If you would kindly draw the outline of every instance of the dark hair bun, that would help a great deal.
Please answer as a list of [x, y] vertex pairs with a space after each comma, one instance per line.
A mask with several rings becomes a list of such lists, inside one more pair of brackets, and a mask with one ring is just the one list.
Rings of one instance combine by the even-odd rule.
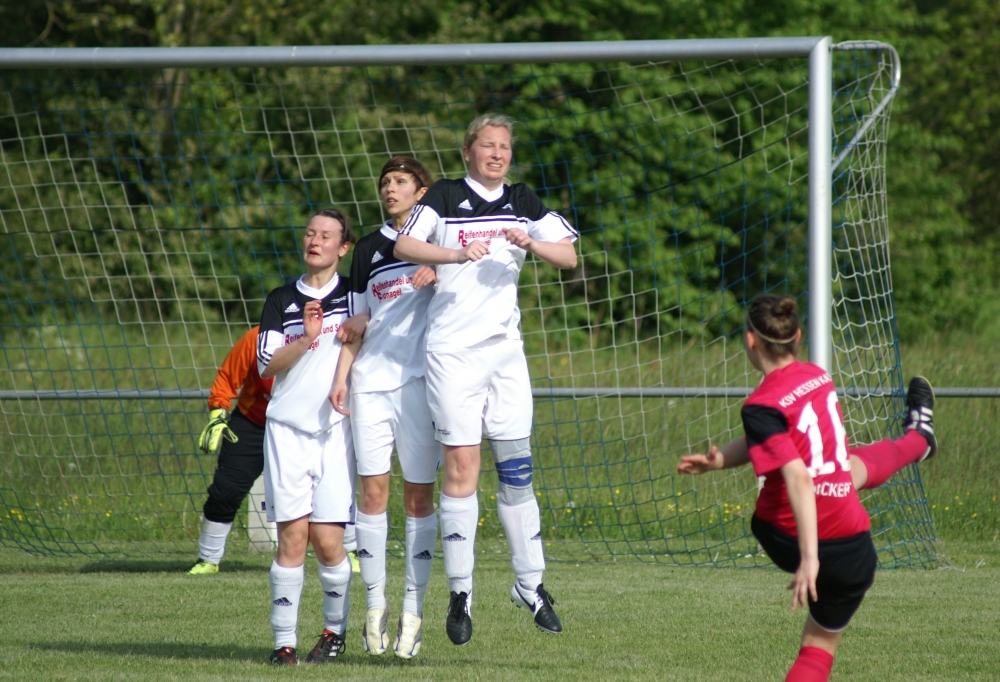
[[798, 307], [796, 299], [794, 297], [785, 295], [779, 298], [775, 303], [772, 309], [772, 313], [775, 317], [786, 318], [796, 316]]

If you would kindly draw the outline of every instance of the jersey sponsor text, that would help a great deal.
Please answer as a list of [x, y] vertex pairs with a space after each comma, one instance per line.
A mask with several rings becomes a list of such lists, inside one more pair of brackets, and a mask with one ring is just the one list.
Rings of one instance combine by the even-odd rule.
[[468, 245], [471, 241], [477, 240], [481, 240], [485, 245], [489, 246], [493, 238], [500, 237], [506, 238], [504, 231], [505, 228], [491, 228], [493, 229], [470, 230], [458, 230], [458, 240], [463, 247]]
[[820, 387], [828, 384], [832, 382], [832, 378], [827, 372], [818, 377], [805, 382], [794, 389], [778, 401], [780, 405], [785, 408], [789, 407], [799, 398], [811, 392]]

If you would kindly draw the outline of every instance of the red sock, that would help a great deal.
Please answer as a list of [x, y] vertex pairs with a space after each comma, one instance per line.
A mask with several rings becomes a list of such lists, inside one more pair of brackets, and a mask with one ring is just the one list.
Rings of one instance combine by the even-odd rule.
[[850, 454], [858, 457], [865, 464], [868, 474], [867, 482], [861, 489], [868, 489], [881, 486], [897, 472], [906, 466], [920, 460], [927, 451], [927, 440], [915, 430], [910, 430], [901, 438], [897, 440], [885, 440], [851, 450]]
[[820, 648], [803, 646], [800, 650], [796, 660], [785, 678], [785, 682], [828, 682], [834, 659], [833, 655]]

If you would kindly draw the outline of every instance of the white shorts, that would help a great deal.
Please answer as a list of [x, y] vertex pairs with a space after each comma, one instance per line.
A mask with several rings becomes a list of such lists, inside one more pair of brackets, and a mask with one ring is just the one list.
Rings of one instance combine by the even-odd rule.
[[424, 379], [418, 377], [391, 391], [352, 394], [350, 407], [352, 427], [355, 438], [355, 450], [359, 476], [383, 475], [390, 471], [392, 449], [395, 444], [404, 480], [416, 484], [434, 484], [442, 461], [442, 448], [435, 439]]
[[306, 516], [310, 516], [310, 522], [351, 523], [355, 522], [355, 462], [350, 424], [349, 419], [343, 419], [326, 431], [315, 436], [273, 419], [267, 419], [265, 428], [264, 472], [266, 516], [269, 522], [291, 521]]
[[494, 337], [469, 348], [452, 351], [427, 352], [426, 361], [427, 396], [434, 422], [436, 440], [446, 446], [478, 445], [484, 437], [499, 440], [516, 440], [530, 437], [532, 424], [533, 408], [529, 374], [522, 341], [503, 337]]

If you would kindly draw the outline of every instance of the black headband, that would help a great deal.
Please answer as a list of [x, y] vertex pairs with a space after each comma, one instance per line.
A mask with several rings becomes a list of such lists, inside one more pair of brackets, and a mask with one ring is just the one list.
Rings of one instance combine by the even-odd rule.
[[417, 181], [421, 187], [424, 187], [424, 183], [419, 173], [405, 164], [400, 163], [387, 168], [384, 168], [380, 176], [379, 185], [381, 185], [381, 181], [389, 172], [401, 170], [410, 173]]

